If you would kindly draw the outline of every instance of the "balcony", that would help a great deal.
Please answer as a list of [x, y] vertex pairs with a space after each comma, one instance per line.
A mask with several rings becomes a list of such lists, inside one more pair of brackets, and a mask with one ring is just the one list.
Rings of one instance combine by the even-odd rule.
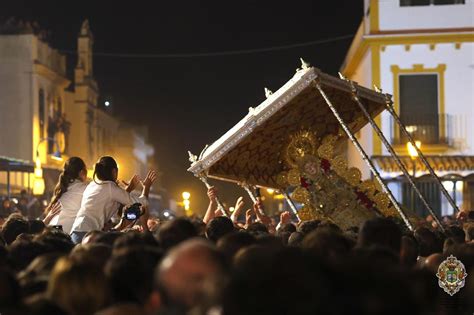
[[[415, 140], [421, 141], [425, 145], [439, 145], [451, 147], [453, 144], [453, 119], [451, 115], [445, 114], [440, 115], [424, 114], [419, 114], [415, 115], [408, 115], [400, 118], [405, 125], [407, 130]], [[391, 143], [393, 145], [404, 145], [409, 141], [403, 133], [392, 117], [390, 117]]]

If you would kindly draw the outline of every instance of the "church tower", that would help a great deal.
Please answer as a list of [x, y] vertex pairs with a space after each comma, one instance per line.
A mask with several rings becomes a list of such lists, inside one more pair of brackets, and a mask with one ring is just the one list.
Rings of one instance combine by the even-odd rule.
[[78, 37], [77, 48], [77, 64], [74, 73], [74, 115], [75, 125], [73, 122], [71, 133], [71, 138], [74, 142], [71, 146], [71, 154], [75, 151], [82, 156], [88, 165], [93, 165], [98, 154], [97, 131], [97, 105], [99, 93], [98, 85], [93, 76], [93, 45], [94, 41], [88, 20], [85, 20], [82, 24]]

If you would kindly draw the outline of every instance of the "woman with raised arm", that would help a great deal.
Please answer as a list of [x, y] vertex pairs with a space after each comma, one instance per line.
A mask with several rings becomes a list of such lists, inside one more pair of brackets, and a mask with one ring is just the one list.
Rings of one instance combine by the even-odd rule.
[[151, 186], [157, 178], [155, 171], [150, 171], [145, 179], [142, 183], [143, 187], [142, 195], [137, 200], [133, 200], [130, 194], [140, 182], [138, 176], [134, 175], [130, 181], [126, 189], [121, 188], [117, 183], [118, 173], [118, 167], [116, 162], [111, 156], [102, 156], [95, 165], [93, 177], [93, 180], [85, 189], [79, 211], [73, 225], [71, 233], [72, 240], [76, 243], [80, 243], [87, 232], [94, 230], [102, 230], [106, 224], [118, 210], [120, 205], [128, 205], [138, 201], [145, 207], [148, 203], [147, 199]]
[[72, 157], [65, 162], [65, 163], [57, 184], [54, 190], [54, 194], [50, 204], [47, 208], [47, 213], [44, 222], [48, 225], [60, 225], [65, 233], [69, 234], [81, 204], [83, 193], [87, 185], [87, 169], [83, 160], [78, 157]]

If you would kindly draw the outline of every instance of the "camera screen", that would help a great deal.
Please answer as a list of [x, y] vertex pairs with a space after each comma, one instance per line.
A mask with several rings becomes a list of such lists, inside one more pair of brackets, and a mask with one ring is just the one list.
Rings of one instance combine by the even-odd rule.
[[133, 212], [130, 212], [126, 213], [126, 218], [129, 220], [133, 220], [137, 219], [137, 214]]

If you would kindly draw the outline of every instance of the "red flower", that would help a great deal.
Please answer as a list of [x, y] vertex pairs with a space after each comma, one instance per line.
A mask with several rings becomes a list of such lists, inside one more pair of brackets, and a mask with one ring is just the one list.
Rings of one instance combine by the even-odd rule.
[[320, 165], [324, 172], [327, 173], [328, 173], [331, 167], [331, 165], [329, 161], [325, 159], [321, 159], [321, 163]]
[[373, 208], [374, 204], [374, 202], [368, 198], [366, 194], [362, 192], [356, 190], [357, 198], [363, 205], [369, 209]]
[[302, 187], [304, 188], [308, 188], [311, 184], [311, 183], [307, 181], [304, 177], [300, 177], [300, 182]]

